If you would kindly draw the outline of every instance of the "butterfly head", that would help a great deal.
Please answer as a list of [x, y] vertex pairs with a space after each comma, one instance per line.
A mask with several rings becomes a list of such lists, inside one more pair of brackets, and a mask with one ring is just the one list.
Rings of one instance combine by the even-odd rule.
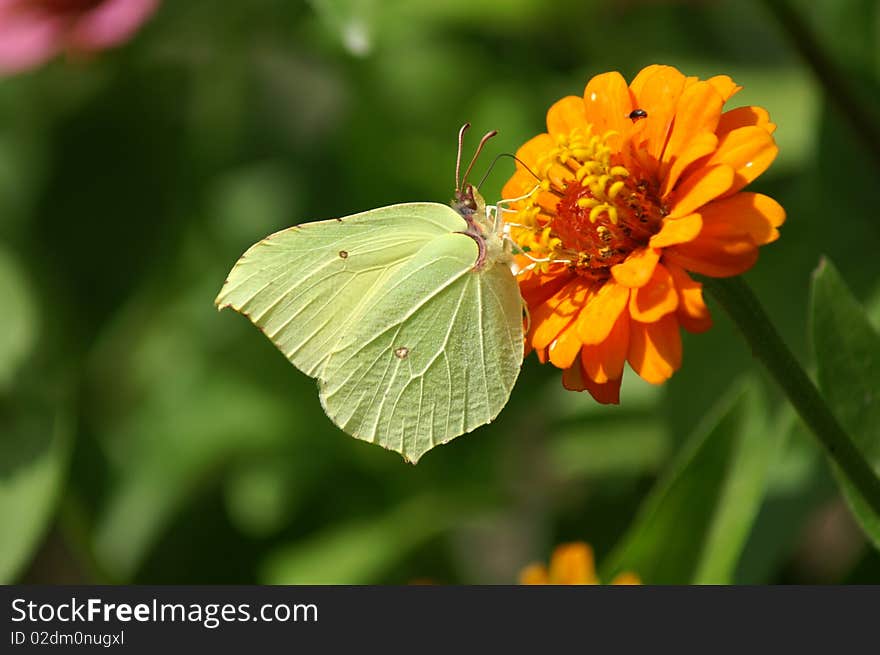
[[485, 202], [482, 196], [474, 185], [467, 183], [460, 189], [456, 189], [454, 197], [451, 204], [454, 209], [467, 220], [475, 215], [482, 217], [486, 212], [486, 207]]
[[458, 139], [458, 147], [456, 163], [456, 184], [452, 207], [467, 220], [471, 221], [474, 215], [481, 217], [485, 215], [486, 207], [484, 200], [475, 186], [466, 181], [468, 176], [487, 141], [497, 134], [496, 130], [488, 132], [481, 140], [463, 176], [460, 175], [464, 133], [468, 130], [471, 124], [465, 123], [460, 129]]

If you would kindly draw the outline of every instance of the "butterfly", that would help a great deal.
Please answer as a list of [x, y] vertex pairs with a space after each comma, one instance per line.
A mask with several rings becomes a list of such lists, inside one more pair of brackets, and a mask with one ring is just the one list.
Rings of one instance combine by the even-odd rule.
[[495, 419], [508, 400], [521, 368], [524, 352], [522, 301], [512, 268], [512, 249], [497, 206], [488, 206], [467, 177], [485, 143], [496, 131], [484, 136], [463, 177], [459, 178], [465, 124], [459, 132], [455, 196], [451, 205], [427, 202], [397, 204], [335, 219], [301, 224], [272, 234], [247, 250], [235, 264], [214, 303], [220, 310], [229, 307], [249, 318], [300, 371], [317, 380], [320, 400], [327, 416], [348, 435], [394, 450], [413, 464], [426, 452]]

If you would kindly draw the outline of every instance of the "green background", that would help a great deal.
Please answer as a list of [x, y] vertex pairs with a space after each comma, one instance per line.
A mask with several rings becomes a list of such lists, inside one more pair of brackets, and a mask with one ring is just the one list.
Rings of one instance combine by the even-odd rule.
[[[762, 2], [386, 0], [189, 0], [166, 3], [129, 45], [96, 56], [61, 58], [41, 70], [0, 81], [0, 566], [0, 581], [187, 583], [511, 583], [529, 561], [546, 560], [555, 544], [578, 539], [593, 543], [604, 576], [629, 568], [649, 582], [880, 583], [880, 556], [850, 513], [821, 454], [720, 309], [710, 301], [716, 326], [704, 335], [685, 335], [684, 365], [667, 385], [652, 388], [627, 371], [620, 407], [600, 407], [587, 395], [563, 391], [559, 371], [528, 357], [510, 403], [495, 423], [427, 454], [418, 466], [338, 432], [322, 413], [314, 382], [294, 369], [242, 316], [215, 311], [212, 302], [234, 260], [260, 237], [298, 222], [341, 216], [395, 202], [451, 198], [457, 129], [469, 120], [477, 133], [499, 129], [488, 153], [510, 152], [544, 128], [545, 109], [562, 95], [579, 94], [591, 75], [619, 69], [628, 79], [648, 63], [674, 64], [689, 75], [729, 74], [745, 88], [731, 103], [765, 106], [778, 126], [779, 158], [752, 188], [775, 196], [789, 212], [780, 241], [765, 248], [748, 279], [797, 357], [814, 371], [809, 278], [824, 254], [876, 326], [880, 317], [878, 277], [877, 163], [859, 132], [835, 107], [774, 16]], [[880, 61], [880, 8], [870, 0], [804, 0], [793, 4], [864, 110], [875, 121]], [[842, 396], [880, 403], [879, 381], [867, 375]], [[482, 188], [487, 200], [497, 199], [512, 166], [502, 159]], [[873, 419], [858, 426], [864, 440], [880, 436], [880, 423]], [[846, 369], [827, 379], [850, 385]]]

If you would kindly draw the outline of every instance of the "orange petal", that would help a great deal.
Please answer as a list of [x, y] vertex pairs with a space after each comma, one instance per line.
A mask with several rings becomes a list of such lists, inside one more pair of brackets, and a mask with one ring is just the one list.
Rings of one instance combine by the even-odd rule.
[[698, 237], [689, 243], [673, 246], [664, 250], [664, 259], [677, 264], [688, 270], [715, 277], [726, 277], [741, 274], [753, 266], [758, 257], [758, 246], [775, 240], [778, 236], [777, 226], [785, 220], [785, 213], [782, 207], [772, 199], [761, 194], [740, 192], [732, 196], [715, 201], [702, 208], [703, 228]]
[[593, 77], [586, 86], [584, 93], [583, 103], [585, 110], [585, 120], [594, 126], [594, 132], [600, 135], [612, 130], [622, 134], [627, 131], [631, 122], [628, 117], [633, 109], [632, 99], [626, 82], [619, 72], [610, 72]]
[[[545, 221], [556, 214], [556, 209], [559, 203], [559, 198], [551, 192], [541, 190], [535, 193], [537, 194], [533, 197], [543, 213], [539, 218], [543, 218]], [[554, 176], [557, 181], [559, 176]]]
[[521, 294], [530, 308], [535, 308], [548, 300], [565, 286], [570, 283], [579, 283], [576, 274], [569, 271], [541, 273], [532, 270], [523, 272], [518, 276], [518, 280]]
[[613, 585], [642, 585], [641, 580], [638, 575], [631, 572], [623, 572], [614, 578], [611, 583]]
[[581, 361], [585, 374], [594, 382], [601, 384], [621, 379], [628, 351], [630, 318], [628, 312], [624, 311], [619, 316], [607, 338], [601, 344], [584, 346], [581, 351]]
[[[564, 189], [567, 183], [574, 179], [574, 174], [569, 167], [555, 161], [544, 168], [544, 175], [550, 181], [551, 187], [559, 190]], [[553, 212], [559, 201], [559, 198], [545, 192], [546, 197], [551, 201], [549, 205], [546, 205], [542, 202], [538, 201], [546, 210]]]
[[537, 349], [547, 348], [572, 321], [583, 306], [589, 290], [588, 286], [574, 283], [566, 285], [544, 303], [531, 310], [532, 333], [530, 339], [533, 346]]
[[536, 169], [539, 162], [544, 154], [555, 148], [555, 143], [552, 137], [545, 132], [534, 137], [521, 146], [517, 151], [516, 156], [520, 160], [531, 169]]
[[543, 349], [536, 349], [535, 352], [538, 359], [541, 364], [546, 364], [549, 360], [546, 347]]
[[502, 198], [512, 198], [524, 195], [536, 186], [537, 182], [534, 176], [523, 168], [517, 161], [517, 167], [514, 173], [505, 184], [502, 194]]
[[643, 68], [635, 77], [629, 86], [631, 92], [636, 99], [640, 94], [647, 80], [659, 71], [665, 68], [670, 68], [667, 66], [657, 64], [653, 64]]
[[607, 338], [619, 316], [626, 306], [629, 299], [630, 292], [628, 288], [609, 280], [601, 288], [596, 295], [589, 299], [585, 307], [581, 310], [576, 323], [578, 334], [585, 345], [601, 343]]
[[662, 264], [658, 264], [648, 284], [633, 291], [630, 297], [629, 308], [629, 313], [634, 320], [644, 323], [654, 323], [677, 309], [679, 300], [674, 281], [671, 275]]
[[[517, 162], [517, 169], [511, 177], [506, 182], [501, 192], [501, 198], [508, 199], [518, 198], [530, 193], [535, 187], [537, 183], [534, 177], [524, 169]], [[522, 204], [523, 200], [511, 206], [514, 208]]]
[[521, 585], [545, 585], [549, 584], [549, 577], [548, 572], [545, 566], [536, 562], [526, 567], [520, 572], [519, 579]]
[[[539, 205], [544, 214], [537, 217], [545, 222], [549, 221], [551, 216], [555, 214], [560, 199], [548, 191], [536, 190], [537, 182], [533, 174], [519, 167], [515, 174], [505, 183], [500, 196], [506, 200], [517, 198], [530, 194], [529, 199]], [[516, 209], [522, 208], [526, 201], [520, 200], [510, 206]]]
[[653, 384], [660, 384], [669, 378], [681, 365], [682, 348], [678, 322], [674, 314], [670, 314], [653, 323], [632, 322], [628, 360], [632, 368], [644, 379]]
[[663, 198], [667, 197], [673, 189], [681, 176], [689, 166], [698, 160], [714, 152], [718, 143], [717, 135], [710, 133], [702, 133], [692, 139], [673, 161], [666, 175], [662, 179], [660, 194]]
[[577, 333], [576, 322], [572, 321], [559, 335], [550, 345], [548, 349], [550, 362], [559, 368], [564, 369], [570, 367], [580, 353], [582, 345]]
[[566, 96], [552, 105], [548, 111], [546, 120], [549, 134], [554, 135], [561, 135], [568, 136], [574, 128], [584, 128], [586, 123], [584, 101], [582, 98], [575, 96]]
[[669, 216], [673, 218], [686, 216], [693, 213], [709, 202], [729, 191], [735, 180], [735, 174], [733, 168], [724, 164], [700, 168], [683, 180], [673, 194], [674, 202]]
[[723, 99], [713, 85], [707, 82], [697, 82], [683, 91], [677, 105], [669, 138], [661, 157], [660, 178], [665, 177], [676, 158], [681, 154], [692, 139], [704, 133], [713, 133], [717, 127], [721, 114]]
[[576, 361], [572, 366], [564, 370], [562, 376], [562, 383], [564, 388], [571, 391], [582, 391], [586, 390], [586, 377], [583, 372], [580, 363]]
[[723, 113], [717, 127], [716, 134], [721, 137], [734, 130], [742, 127], [753, 126], [761, 127], [771, 134], [775, 131], [776, 125], [770, 121], [769, 114], [766, 109], [756, 106], [746, 106], [733, 109]]
[[667, 66], [660, 66], [637, 87], [635, 79], [630, 88], [635, 96], [635, 106], [646, 111], [648, 117], [640, 121], [643, 125], [641, 136], [644, 140], [647, 153], [654, 161], [659, 161], [667, 142], [675, 115], [676, 105], [684, 88], [685, 78], [677, 69]]
[[521, 173], [518, 169], [505, 183], [500, 194], [502, 198], [512, 198], [521, 196], [528, 192], [526, 188], [524, 175], [521, 175]]
[[738, 85], [727, 75], [718, 75], [709, 79], [708, 82], [713, 85], [720, 95], [725, 103], [735, 94], [743, 88]]
[[619, 404], [620, 400], [620, 389], [622, 378], [615, 379], [603, 384], [599, 384], [594, 382], [587, 377], [585, 380], [586, 389], [596, 401], [602, 404]]
[[659, 260], [659, 252], [653, 248], [649, 247], [635, 251], [629, 255], [625, 261], [612, 267], [611, 270], [614, 280], [626, 287], [637, 288], [646, 284], [651, 277]]
[[705, 166], [712, 166], [718, 164], [725, 164], [732, 167], [736, 174], [735, 182], [727, 191], [727, 195], [731, 195], [744, 187], [766, 170], [773, 161], [778, 153], [778, 148], [773, 138], [765, 129], [755, 126], [747, 126], [735, 129], [720, 139], [718, 147]]
[[713, 277], [729, 277], [743, 273], [753, 266], [758, 257], [758, 247], [747, 237], [732, 238], [708, 237], [701, 234], [699, 239], [690, 243], [664, 249], [664, 261], [677, 265], [689, 271]]
[[776, 240], [780, 234], [777, 229], [785, 220], [785, 210], [773, 199], [762, 194], [747, 192], [742, 192], [714, 201], [702, 208], [704, 234], [708, 237], [720, 237], [728, 236], [736, 238], [746, 234], [757, 245], [763, 245]]
[[703, 299], [702, 290], [702, 284], [692, 279], [685, 270], [671, 263], [666, 263], [666, 266], [673, 278], [679, 298], [678, 310], [676, 314], [680, 324], [683, 328], [692, 333], [702, 333], [709, 329], [712, 325], [711, 315]]
[[518, 280], [521, 294], [530, 308], [535, 308], [548, 300], [565, 286], [570, 283], [581, 284], [576, 274], [567, 270], [542, 273], [531, 270], [523, 272], [518, 276]]
[[668, 218], [664, 219], [659, 232], [651, 237], [649, 241], [650, 248], [658, 249], [677, 244], [688, 242], [696, 238], [702, 229], [703, 221], [700, 214], [691, 214], [685, 217], [672, 219]]
[[620, 402], [620, 388], [622, 379], [613, 380], [603, 384], [599, 384], [594, 382], [587, 377], [585, 383], [587, 392], [600, 404], [609, 404], [618, 405]]
[[551, 584], [578, 585], [597, 584], [594, 560], [592, 548], [588, 544], [581, 542], [562, 544], [555, 549], [550, 562], [549, 578]]
[[600, 384], [595, 382], [585, 375], [580, 362], [576, 362], [571, 367], [563, 371], [562, 381], [565, 388], [569, 390], [580, 391], [588, 391], [595, 400], [602, 404], [619, 404], [619, 399], [621, 378]]

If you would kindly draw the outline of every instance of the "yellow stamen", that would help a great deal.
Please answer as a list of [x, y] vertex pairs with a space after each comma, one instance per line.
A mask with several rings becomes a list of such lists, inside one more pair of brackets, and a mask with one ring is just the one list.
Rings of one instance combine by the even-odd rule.
[[[634, 180], [618, 155], [608, 144], [608, 140], [618, 135], [611, 130], [601, 135], [594, 132], [591, 126], [573, 129], [569, 134], [553, 134], [553, 145], [538, 157], [533, 167], [540, 180], [538, 186], [544, 193], [539, 202], [538, 193], [523, 201], [518, 208], [517, 222], [524, 226], [512, 232], [513, 239], [528, 253], [533, 270], [543, 271], [563, 259], [581, 274], [607, 276], [610, 267], [624, 258], [656, 230], [659, 224], [657, 217], [662, 208], [650, 193], [643, 180]], [[549, 200], [546, 191], [557, 197], [557, 201]]]

